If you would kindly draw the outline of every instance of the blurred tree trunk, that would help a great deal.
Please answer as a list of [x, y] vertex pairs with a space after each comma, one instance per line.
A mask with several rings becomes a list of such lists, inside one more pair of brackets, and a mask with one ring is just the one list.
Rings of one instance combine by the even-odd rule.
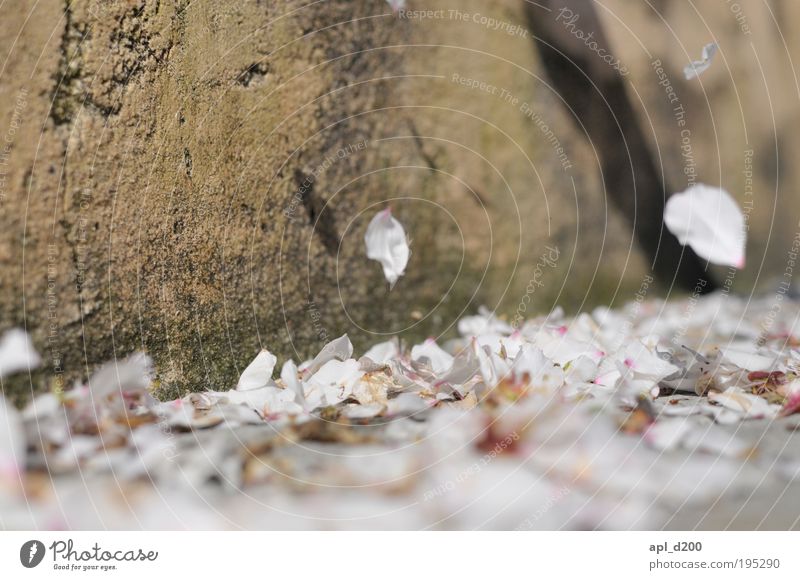
[[[663, 225], [663, 215], [666, 199], [665, 179], [659, 172], [626, 90], [624, 65], [619, 64], [597, 14], [592, 0], [544, 0], [538, 4], [525, 2], [526, 16], [545, 70], [578, 129], [590, 142], [599, 158], [605, 193], [629, 220], [639, 243], [650, 259], [652, 270], [663, 284], [670, 287], [674, 285], [690, 291], [698, 286], [705, 294], [714, 288], [704, 265], [690, 249], [682, 247]], [[600, 54], [592, 48], [607, 51]]]

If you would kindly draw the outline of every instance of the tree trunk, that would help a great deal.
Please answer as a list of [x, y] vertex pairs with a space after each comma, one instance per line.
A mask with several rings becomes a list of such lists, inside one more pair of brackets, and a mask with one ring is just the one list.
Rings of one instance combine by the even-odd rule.
[[[66, 387], [101, 362], [144, 349], [156, 359], [162, 395], [174, 396], [188, 389], [227, 389], [261, 346], [300, 360], [345, 330], [370, 340], [373, 332], [393, 332], [417, 323], [408, 313], [426, 310], [447, 292], [447, 264], [435, 250], [451, 232], [453, 226], [426, 204], [395, 201], [396, 213], [415, 234], [414, 267], [389, 295], [377, 263], [365, 260], [362, 239], [366, 223], [382, 206], [373, 204], [393, 196], [391, 164], [426, 165], [414, 142], [389, 149], [379, 139], [408, 130], [403, 117], [389, 109], [392, 84], [380, 76], [401, 69], [397, 52], [387, 49], [405, 34], [385, 3], [332, 0], [304, 8], [304, 2], [206, 2], [112, 1], [66, 2], [47, 0], [4, 9], [1, 46], [7, 59], [3, 79], [2, 127], [15, 126], [4, 164], [0, 252], [2, 263], [1, 326], [25, 326], [45, 359], [44, 372], [18, 388]], [[425, 174], [408, 177], [409, 191], [425, 192]], [[434, 260], [445, 285], [424, 277]], [[430, 332], [431, 319], [415, 327], [419, 333]]]

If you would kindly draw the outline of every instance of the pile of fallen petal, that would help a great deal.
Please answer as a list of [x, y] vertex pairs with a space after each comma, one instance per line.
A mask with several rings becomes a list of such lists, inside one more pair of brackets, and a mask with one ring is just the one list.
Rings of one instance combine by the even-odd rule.
[[[346, 335], [331, 342], [311, 361], [285, 361], [276, 377], [277, 358], [266, 349], [257, 355], [233, 389], [190, 394], [164, 403], [152, 398], [152, 367], [142, 352], [100, 368], [87, 382], [64, 393], [41, 394], [20, 412], [0, 398], [0, 512], [4, 528], [300, 528], [613, 529], [677, 527], [796, 527], [800, 514], [800, 447], [795, 434], [800, 410], [800, 307], [786, 298], [775, 315], [775, 299], [746, 300], [725, 294], [679, 301], [639, 301], [619, 310], [601, 308], [569, 318], [560, 309], [515, 327], [485, 311], [458, 321], [459, 338], [438, 344], [434, 339], [407, 348], [395, 339], [377, 344], [357, 358]], [[0, 345], [0, 374], [9, 375], [40, 363], [23, 333], [11, 330]]]

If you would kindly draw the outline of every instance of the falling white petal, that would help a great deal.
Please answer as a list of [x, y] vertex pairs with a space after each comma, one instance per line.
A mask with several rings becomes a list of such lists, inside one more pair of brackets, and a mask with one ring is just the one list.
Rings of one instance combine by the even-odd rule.
[[29, 336], [26, 332], [20, 329], [12, 329], [4, 333], [0, 342], [0, 377], [7, 376], [17, 372], [26, 371], [37, 367], [40, 363], [40, 357], [34, 349]]
[[265, 349], [260, 352], [257, 356], [243, 372], [237, 384], [236, 390], [240, 391], [244, 391], [262, 388], [268, 385], [271, 381], [273, 371], [277, 361], [277, 357]]
[[406, 266], [410, 256], [410, 251], [406, 234], [402, 224], [392, 216], [391, 209], [387, 208], [376, 215], [369, 224], [365, 237], [366, 249], [368, 258], [380, 262], [383, 269], [384, 275], [390, 286], [394, 286], [400, 276], [404, 275]]
[[701, 60], [697, 61], [693, 61], [688, 65], [684, 67], [684, 74], [687, 81], [698, 76], [708, 69], [716, 52], [718, 47], [716, 43], [709, 43], [704, 46], [702, 50]]
[[697, 184], [682, 192], [671, 196], [667, 202], [664, 214], [664, 221], [667, 227], [678, 239], [681, 244], [688, 245], [701, 257], [715, 264], [731, 266], [738, 268], [744, 268], [746, 235], [743, 213], [728, 192], [722, 189], [701, 184]]

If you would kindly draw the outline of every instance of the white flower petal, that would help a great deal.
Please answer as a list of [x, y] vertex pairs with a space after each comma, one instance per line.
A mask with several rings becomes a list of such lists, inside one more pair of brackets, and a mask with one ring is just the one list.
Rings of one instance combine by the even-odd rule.
[[267, 394], [260, 408], [255, 409], [262, 417], [267, 418], [274, 415], [286, 414], [293, 415], [301, 414], [305, 409], [296, 401], [296, 395], [292, 390], [273, 387], [266, 387]]
[[277, 360], [275, 356], [264, 348], [243, 372], [239, 379], [236, 389], [238, 391], [245, 391], [262, 388], [266, 386], [271, 382], [272, 376]]
[[349, 359], [353, 353], [353, 346], [346, 333], [340, 337], [326, 344], [312, 361], [301, 369], [306, 375], [316, 373], [323, 365], [332, 360], [344, 361]]
[[20, 329], [11, 329], [3, 334], [2, 339], [0, 339], [0, 377], [7, 376], [17, 372], [26, 371], [38, 367], [40, 363], [40, 357], [33, 347], [31, 340], [27, 333]]
[[578, 383], [590, 383], [596, 378], [598, 371], [598, 366], [590, 357], [582, 355], [570, 362], [568, 369], [565, 372], [565, 381], [567, 384]]
[[18, 481], [19, 472], [25, 465], [25, 458], [26, 444], [20, 414], [0, 393], [0, 483], [15, 486]]
[[664, 221], [667, 227], [678, 239], [681, 244], [688, 245], [701, 257], [715, 264], [731, 266], [738, 268], [744, 268], [746, 236], [743, 213], [731, 196], [723, 189], [697, 184], [683, 192], [672, 195], [667, 202], [664, 214]]
[[745, 392], [735, 387], [731, 387], [720, 393], [711, 391], [708, 395], [708, 399], [719, 404], [728, 409], [744, 414], [745, 418], [774, 418], [780, 410], [780, 406], [776, 405], [771, 405], [762, 397]]
[[376, 344], [369, 349], [364, 355], [364, 357], [368, 358], [373, 362], [379, 364], [386, 364], [393, 358], [399, 354], [399, 348], [396, 340], [391, 340]]
[[401, 10], [405, 9], [406, 5], [406, 0], [385, 0], [395, 14]]
[[299, 412], [300, 408], [294, 401], [294, 393], [287, 389], [281, 389], [276, 386], [272, 385], [254, 389], [242, 390], [235, 390], [224, 392], [210, 392], [206, 393], [222, 406], [227, 403], [233, 405], [243, 405], [255, 411], [263, 417], [285, 411], [284, 402], [292, 404], [291, 410]]
[[716, 52], [718, 47], [716, 43], [709, 43], [703, 47], [700, 61], [693, 61], [688, 65], [684, 67], [684, 73], [686, 80], [690, 80], [693, 78], [697, 77], [708, 69]]
[[121, 360], [104, 363], [90, 378], [88, 384], [89, 391], [96, 397], [104, 397], [115, 393], [134, 392], [146, 391], [152, 380], [153, 368], [152, 360], [146, 354], [139, 352]]
[[459, 320], [458, 325], [458, 329], [460, 334], [465, 337], [471, 337], [486, 334], [495, 334], [508, 335], [514, 332], [514, 327], [496, 317], [493, 312], [484, 306], [480, 306], [478, 315], [464, 317]]
[[655, 399], [658, 395], [660, 391], [656, 380], [649, 378], [636, 378], [636, 374], [632, 369], [621, 362], [617, 361], [618, 378], [616, 382], [616, 395], [624, 405], [633, 407], [638, 404], [640, 397]]
[[420, 362], [427, 362], [434, 373], [439, 374], [448, 370], [453, 364], [454, 357], [442, 349], [433, 338], [428, 338], [420, 345], [413, 346], [411, 353], [412, 360]]
[[472, 344], [479, 366], [480, 373], [484, 382], [489, 388], [493, 388], [501, 379], [503, 375], [501, 373], [503, 369], [508, 369], [502, 360], [500, 370], [495, 364], [495, 359], [500, 360], [488, 347], [481, 346], [476, 340]]
[[376, 215], [370, 223], [365, 234], [366, 252], [368, 258], [380, 262], [386, 279], [392, 287], [404, 273], [410, 256], [410, 251], [406, 234], [402, 224], [391, 215], [391, 209], [387, 208]]
[[402, 393], [394, 398], [389, 400], [387, 404], [388, 408], [386, 412], [390, 415], [407, 414], [412, 415], [427, 410], [431, 405], [431, 403], [421, 398], [417, 394], [411, 393]]
[[303, 386], [298, 374], [298, 370], [293, 360], [287, 360], [283, 365], [280, 376], [286, 389], [294, 393], [296, 402], [302, 405], [305, 399]]
[[515, 379], [519, 381], [526, 381], [535, 388], [543, 388], [550, 393], [564, 385], [564, 371], [556, 365], [539, 349], [530, 345], [523, 345], [515, 358], [511, 371]]
[[319, 400], [321, 404], [335, 405], [345, 400], [351, 396], [355, 384], [361, 379], [364, 374], [360, 369], [358, 362], [352, 358], [345, 361], [333, 360], [329, 361], [313, 375], [309, 379], [307, 383], [306, 397], [311, 400]]
[[443, 375], [439, 377], [439, 382], [446, 385], [464, 387], [457, 390], [463, 393], [469, 391], [474, 385], [469, 383], [480, 370], [480, 362], [478, 356], [479, 347], [476, 340], [472, 339], [469, 345], [461, 349], [453, 359], [449, 368]]
[[26, 421], [33, 421], [38, 423], [54, 416], [61, 410], [61, 403], [58, 397], [52, 393], [44, 393], [35, 397], [25, 408], [22, 415]]
[[601, 357], [599, 349], [591, 343], [579, 341], [565, 335], [554, 335], [549, 332], [543, 331], [536, 335], [536, 343], [542, 350], [547, 357], [560, 364], [564, 365], [582, 356], [597, 360]]
[[650, 426], [644, 433], [644, 440], [650, 446], [660, 451], [667, 451], [675, 449], [682, 443], [689, 433], [691, 429], [691, 424], [684, 418], [677, 418], [675, 419], [665, 419], [658, 421]]
[[700, 408], [703, 414], [713, 419], [717, 423], [723, 425], [732, 425], [740, 422], [745, 416], [738, 412], [725, 407], [712, 405], [708, 403], [703, 403]]
[[350, 419], [367, 419], [375, 417], [386, 410], [386, 406], [379, 403], [372, 403], [367, 405], [355, 404], [346, 406], [342, 413], [346, 417]]
[[755, 346], [749, 347], [743, 347], [729, 346], [721, 349], [722, 356], [727, 361], [743, 369], [750, 371], [772, 371], [777, 369], [777, 356], [769, 356], [762, 351], [760, 352]]
[[656, 382], [678, 371], [678, 367], [661, 358], [647, 347], [644, 343], [639, 340], [635, 340], [628, 345], [623, 352], [622, 357], [622, 361], [625, 366], [633, 370], [636, 379], [649, 379]]

